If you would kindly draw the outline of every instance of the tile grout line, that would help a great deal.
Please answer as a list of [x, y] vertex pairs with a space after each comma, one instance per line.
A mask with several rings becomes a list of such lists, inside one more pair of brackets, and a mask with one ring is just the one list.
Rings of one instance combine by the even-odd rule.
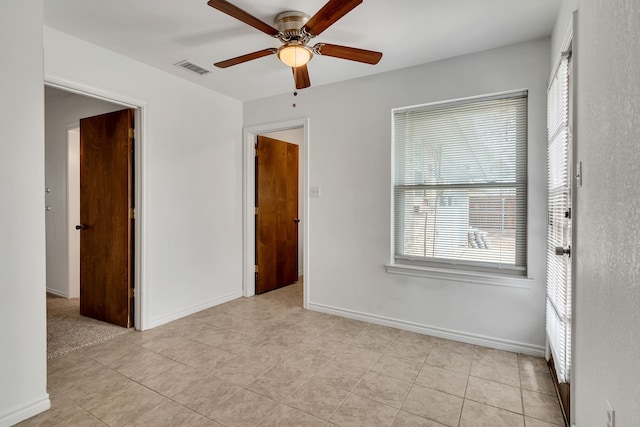
[[522, 373], [520, 367], [520, 358], [521, 360], [520, 354], [517, 354], [517, 360], [518, 376], [520, 384], [520, 398], [522, 407], [523, 425], [526, 427], [527, 422], [526, 419], [524, 400], [524, 394], [522, 384]]
[[[401, 409], [402, 411], [402, 408], [406, 402], [406, 400], [413, 389], [416, 386], [425, 388], [429, 390], [435, 391], [459, 398], [461, 396], [457, 396], [450, 393], [423, 386], [421, 384], [417, 384], [416, 381], [420, 374], [420, 373], [425, 366], [434, 366], [427, 364], [427, 360], [433, 349], [434, 344], [440, 339], [436, 337], [436, 340], [432, 345], [424, 359], [419, 370], [414, 379], [411, 388], [405, 397]], [[416, 414], [412, 412], [405, 411], [421, 418], [436, 422], [439, 422], [430, 418], [423, 417], [422, 415]], [[444, 370], [448, 372], [455, 372], [442, 368], [438, 368]], [[467, 375], [467, 384], [468, 380], [469, 375]], [[466, 392], [466, 385], [465, 387], [465, 394]], [[464, 396], [463, 399], [463, 404], [464, 402]], [[475, 345], [474, 350], [475, 352]], [[462, 407], [461, 410], [462, 413]]]
[[[411, 386], [405, 396], [402, 402], [398, 411], [395, 416], [393, 421], [391, 425], [393, 426], [395, 423], [409, 395], [413, 389], [415, 382], [426, 362], [426, 360], [431, 351], [431, 350], [433, 346], [433, 342], [429, 350], [425, 356], [418, 370], [411, 383]], [[392, 344], [398, 341], [398, 336], [396, 336], [396, 337]]]
[[[352, 393], [352, 391], [348, 391], [347, 394], [335, 408], [327, 418], [325, 424], [329, 424], [330, 423], [330, 419], [334, 416], [337, 411], [344, 403], [349, 397]], [[342, 349], [341, 352], [345, 348], [351, 344], [351, 342], [356, 338], [354, 337], [349, 340]], [[329, 360], [334, 360], [338, 353], [337, 353]], [[362, 331], [361, 331], [357, 334], [359, 335]], [[336, 387], [337, 389], [342, 390], [340, 389]], [[366, 329], [366, 327], [362, 329]], [[357, 383], [356, 386], [357, 388]]]
[[[373, 368], [379, 361], [397, 338], [397, 332], [396, 337], [387, 345], [385, 349], [371, 365], [365, 373], [356, 384], [350, 393], [347, 397], [348, 398], [350, 394], [354, 394], [360, 397], [367, 398], [368, 397], [358, 395], [355, 391], [360, 384]], [[394, 422], [400, 409], [398, 411], [394, 417], [391, 426]], [[381, 402], [378, 402], [372, 399], [368, 399], [373, 401], [384, 405], [389, 406]], [[366, 330], [368, 326], [363, 329], [363, 331]], [[336, 410], [343, 404], [341, 404]]]
[[[469, 381], [471, 376], [470, 373], [467, 377], [466, 385], [465, 386], [465, 390], [463, 398], [462, 405], [458, 421], [458, 426], [459, 426], [462, 420], [462, 416], [467, 398], [466, 399], [467, 392], [469, 385]], [[471, 368], [473, 364], [473, 361], [472, 361], [469, 372], [471, 372]], [[475, 348], [474, 350], [474, 359], [475, 357]]]
[[[251, 393], [255, 394], [272, 401], [276, 404], [272, 410], [270, 411], [254, 425], [258, 425], [267, 418], [273, 413], [274, 413], [278, 406], [282, 405], [295, 410], [299, 410], [288, 405], [282, 401], [273, 399], [260, 393], [255, 392], [247, 388], [253, 381], [248, 384], [241, 387], [241, 389]], [[291, 396], [312, 378], [314, 377], [312, 375], [298, 387], [293, 391], [285, 397], [284, 401]], [[267, 372], [276, 366], [273, 366], [258, 376], [256, 380], [260, 378], [264, 378]], [[302, 351], [308, 348], [308, 345], [304, 345], [297, 349]], [[302, 320], [295, 321], [290, 327], [297, 325], [303, 321]], [[331, 328], [331, 326], [326, 327], [318, 336], [325, 332], [327, 330]], [[307, 414], [316, 418], [313, 414], [308, 414]], [[230, 397], [224, 400], [226, 401], [233, 396]], [[243, 355], [242, 357], [247, 357]], [[282, 359], [279, 361], [282, 362]], [[302, 411], [300, 412], [307, 413]]]

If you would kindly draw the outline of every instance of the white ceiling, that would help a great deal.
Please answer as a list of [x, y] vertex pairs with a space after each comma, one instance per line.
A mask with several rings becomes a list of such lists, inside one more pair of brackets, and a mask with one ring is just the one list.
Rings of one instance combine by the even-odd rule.
[[[256, 99], [295, 90], [292, 72], [273, 55], [224, 69], [214, 68], [213, 63], [262, 49], [279, 46], [279, 41], [208, 6], [205, 0], [47, 0], [45, 4], [45, 24], [60, 31], [88, 41], [240, 100]], [[315, 56], [308, 65], [312, 86], [316, 86], [407, 67], [446, 58], [544, 37], [550, 34], [562, 0], [366, 0], [310, 43], [325, 42], [384, 52], [382, 60], [375, 66], [328, 57]], [[275, 15], [286, 10], [300, 10], [312, 15], [324, 5], [325, 0], [229, 0], [234, 4], [272, 26]], [[174, 66], [178, 62], [186, 59], [212, 71], [208, 75], [200, 76]]]

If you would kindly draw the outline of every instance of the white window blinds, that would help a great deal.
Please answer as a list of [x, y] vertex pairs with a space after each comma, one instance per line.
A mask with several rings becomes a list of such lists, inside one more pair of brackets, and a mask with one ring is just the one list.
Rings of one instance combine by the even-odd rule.
[[455, 265], [474, 270], [516, 274], [526, 274], [527, 152], [527, 92], [448, 103], [408, 108], [394, 111], [394, 238], [396, 263], [451, 267]]
[[546, 328], [559, 382], [568, 382], [570, 373], [571, 309], [571, 263], [568, 255], [557, 255], [555, 251], [556, 247], [567, 248], [570, 244], [571, 238], [570, 208], [571, 204], [570, 182], [570, 158], [569, 145], [570, 141], [569, 108], [569, 58], [564, 56], [548, 91], [548, 107], [547, 112], [548, 132], [547, 167], [548, 201], [547, 246], [547, 279]]

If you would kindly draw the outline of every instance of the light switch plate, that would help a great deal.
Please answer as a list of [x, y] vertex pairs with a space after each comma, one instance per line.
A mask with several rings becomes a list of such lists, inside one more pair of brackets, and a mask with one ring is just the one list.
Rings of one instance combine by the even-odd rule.
[[320, 198], [320, 187], [318, 186], [313, 186], [315, 187], [310, 187], [309, 191], [310, 195], [310, 198]]

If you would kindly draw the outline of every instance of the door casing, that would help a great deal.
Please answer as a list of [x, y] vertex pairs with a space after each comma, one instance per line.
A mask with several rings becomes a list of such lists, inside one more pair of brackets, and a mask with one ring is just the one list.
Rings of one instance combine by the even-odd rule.
[[146, 186], [145, 145], [146, 113], [147, 103], [142, 100], [94, 86], [62, 78], [45, 73], [44, 80], [45, 85], [76, 94], [105, 101], [123, 106], [123, 108], [131, 108], [135, 110], [135, 129], [134, 148], [135, 152], [134, 167], [134, 206], [136, 206], [136, 224], [133, 237], [134, 243], [134, 279], [136, 290], [136, 295], [134, 307], [134, 328], [140, 330], [145, 330], [149, 322], [146, 318], [146, 300], [147, 286], [145, 270], [147, 265], [146, 256], [146, 205]]
[[303, 263], [302, 268], [304, 272], [303, 289], [303, 307], [307, 309], [310, 284], [312, 279], [309, 269], [309, 199], [308, 195], [309, 177], [309, 118], [302, 118], [293, 120], [248, 127], [243, 128], [243, 297], [249, 297], [255, 295], [255, 284], [254, 280], [255, 260], [255, 168], [254, 145], [259, 134], [302, 128], [303, 134], [303, 143], [300, 147], [300, 166], [299, 197], [303, 197], [303, 211], [299, 213], [301, 224], [299, 231], [303, 233]]

